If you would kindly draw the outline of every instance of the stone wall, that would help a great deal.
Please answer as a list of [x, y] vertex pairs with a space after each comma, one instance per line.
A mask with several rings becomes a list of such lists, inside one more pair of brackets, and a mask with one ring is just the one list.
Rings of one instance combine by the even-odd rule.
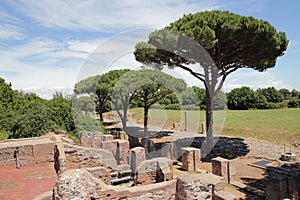
[[83, 134], [82, 132], [81, 140], [81, 144], [86, 147], [100, 148], [101, 147], [101, 143], [103, 134], [102, 132], [84, 132]]
[[[98, 200], [102, 199], [111, 200], [121, 199], [134, 200], [146, 199], [153, 200], [168, 200], [207, 199], [213, 199], [216, 197], [222, 198], [222, 196], [228, 196], [221, 192], [224, 188], [221, 178], [211, 174], [200, 174], [180, 175], [177, 180], [173, 180], [149, 185], [130, 187], [130, 188], [123, 186], [115, 186], [107, 185], [100, 180], [94, 177], [87, 171], [83, 169], [78, 169], [74, 170], [69, 170], [60, 175], [53, 189], [53, 196], [55, 200], [63, 199], [67, 200], [76, 199], [91, 199]], [[229, 196], [233, 199], [233, 196]]]
[[95, 167], [91, 168], [85, 168], [85, 170], [86, 170], [94, 177], [100, 180], [107, 185], [111, 185], [111, 176], [109, 172], [106, 168], [102, 167]]
[[212, 164], [212, 173], [219, 176], [223, 177], [224, 181], [228, 183], [230, 183], [230, 161], [227, 159], [222, 158], [220, 157], [216, 157], [211, 160]]
[[53, 199], [58, 200], [63, 199], [67, 200], [76, 199], [93, 199], [97, 200], [108, 199], [106, 200], [115, 199], [119, 199], [136, 200], [140, 199], [159, 200], [168, 200], [175, 199], [175, 195], [176, 181], [170, 181], [151, 185], [128, 188], [128, 187], [106, 185], [106, 184], [92, 176], [90, 173], [85, 170], [81, 169], [77, 169], [73, 170], [69, 170], [65, 172], [60, 176], [55, 185], [53, 191]]
[[172, 160], [162, 157], [158, 157], [160, 158], [155, 158], [148, 160], [146, 160], [140, 163], [135, 172], [135, 176], [134, 179], [135, 185], [146, 185], [161, 182], [168, 181], [173, 179], [173, 164]]
[[58, 175], [62, 173], [66, 170], [66, 160], [63, 144], [61, 143], [54, 145], [54, 168], [56, 172]]
[[145, 149], [142, 147], [137, 147], [130, 149], [129, 154], [129, 162], [128, 160], [130, 167], [130, 168], [134, 173], [137, 167], [141, 162], [146, 160], [146, 156]]
[[200, 149], [195, 148], [191, 147], [185, 147], [187, 148], [182, 148], [182, 168], [187, 171], [195, 171], [200, 169], [201, 167], [201, 153]]
[[53, 153], [54, 145], [61, 142], [60, 138], [55, 136], [51, 136], [49, 137], [43, 137], [23, 139], [17, 139], [1, 141], [0, 144], [0, 167], [15, 166], [16, 164], [15, 151], [18, 147], [18, 162], [20, 166], [26, 166], [39, 165], [55, 161], [54, 160]]
[[221, 178], [215, 175], [211, 174], [189, 174], [187, 175], [182, 175], [178, 177], [176, 187], [176, 200], [198, 199], [204, 200], [209, 199], [211, 199], [210, 200], [214, 198], [214, 192], [224, 190], [224, 186]]
[[120, 139], [114, 139], [114, 135], [104, 135], [103, 133], [97, 132], [96, 133], [92, 132], [86, 132], [82, 134], [81, 140], [81, 144], [85, 147], [100, 149], [103, 149], [107, 151], [111, 152], [117, 161], [117, 164], [128, 164], [129, 143], [128, 140]]
[[266, 188], [266, 199], [278, 200], [285, 199], [298, 200], [300, 197], [300, 173], [295, 172], [290, 174], [286, 173], [286, 175], [281, 174], [274, 172], [269, 172], [267, 179]]
[[66, 157], [66, 165], [67, 169], [87, 168], [90, 167], [105, 167], [111, 171], [116, 171], [117, 169], [117, 162], [114, 157], [112, 153], [107, 151], [103, 149], [97, 149], [78, 146], [68, 144], [64, 144], [65, 153]]

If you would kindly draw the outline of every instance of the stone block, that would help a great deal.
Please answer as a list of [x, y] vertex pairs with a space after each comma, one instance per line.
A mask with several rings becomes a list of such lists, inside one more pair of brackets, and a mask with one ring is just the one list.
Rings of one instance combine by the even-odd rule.
[[127, 140], [128, 142], [128, 136], [125, 131], [114, 130], [110, 133], [112, 134], [114, 139], [116, 139]]
[[135, 171], [137, 166], [143, 161], [147, 159], [146, 158], [145, 149], [142, 147], [134, 147], [136, 148], [132, 148], [129, 153], [129, 161], [128, 161], [130, 165], [130, 169], [134, 172]]
[[115, 158], [116, 158], [117, 148], [117, 141], [113, 140], [111, 141], [102, 141], [101, 146], [101, 148], [112, 153]]
[[57, 145], [54, 145], [54, 150], [52, 151], [54, 151], [53, 155], [54, 161], [54, 168], [56, 172], [58, 175], [62, 173], [66, 170], [66, 159], [62, 143], [58, 143]]
[[101, 145], [103, 133], [99, 132], [84, 132], [81, 137], [81, 142], [82, 146], [88, 147], [99, 148]]
[[155, 151], [155, 145], [153, 141], [151, 139], [147, 138], [142, 138], [141, 143], [141, 144], [145, 149], [147, 153], [149, 153]]
[[126, 140], [113, 140], [117, 142], [116, 157], [116, 158], [118, 165], [121, 164], [128, 164], [128, 158], [129, 146], [129, 142]]
[[200, 158], [201, 154], [200, 149], [195, 148], [191, 147], [184, 147], [186, 148], [181, 148], [182, 152], [182, 168], [187, 171], [192, 171], [199, 170], [201, 167], [201, 162]]
[[229, 163], [230, 163], [228, 159], [225, 159], [220, 157], [216, 157], [211, 160], [212, 164], [212, 173], [219, 176], [223, 177], [224, 181], [228, 183], [230, 183], [230, 176]]
[[102, 135], [102, 141], [113, 141], [114, 138], [113, 135]]
[[134, 181], [135, 185], [145, 185], [162, 182], [167, 181], [169, 181], [173, 179], [173, 161], [167, 158], [163, 157], [157, 157], [159, 158], [155, 158], [148, 160], [146, 160], [140, 163], [137, 168], [136, 168]]

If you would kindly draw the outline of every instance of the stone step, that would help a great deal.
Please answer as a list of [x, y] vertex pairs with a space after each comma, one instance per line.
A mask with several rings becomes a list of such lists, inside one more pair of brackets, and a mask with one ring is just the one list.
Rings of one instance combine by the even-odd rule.
[[123, 165], [117, 165], [117, 170], [119, 171], [130, 170], [130, 165], [126, 164], [121, 164]]
[[265, 192], [256, 188], [249, 186], [237, 181], [232, 181], [229, 183], [236, 187], [246, 190], [249, 192], [256, 194], [260, 196], [264, 196], [263, 197], [265, 196]]
[[118, 176], [118, 178], [126, 177], [127, 176], [131, 176], [132, 172], [132, 170], [122, 170], [124, 171], [119, 171]]

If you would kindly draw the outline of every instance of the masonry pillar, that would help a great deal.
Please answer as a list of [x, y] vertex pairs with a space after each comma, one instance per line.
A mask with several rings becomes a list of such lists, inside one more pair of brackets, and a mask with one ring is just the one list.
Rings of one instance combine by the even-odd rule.
[[117, 143], [116, 157], [117, 163], [118, 165], [127, 164], [128, 164], [128, 161], [127, 157], [128, 159], [129, 146], [129, 142], [126, 140], [117, 140], [116, 139]]
[[59, 143], [54, 145], [54, 154], [53, 152], [54, 160], [54, 167], [57, 174], [58, 175], [59, 175], [65, 171], [66, 169], [66, 159], [64, 150], [63, 145], [62, 143]]
[[187, 147], [185, 148], [181, 148], [182, 152], [182, 168], [187, 171], [194, 171], [200, 169], [201, 165], [201, 161], [200, 158], [201, 154], [200, 149], [195, 148], [191, 147]]
[[141, 147], [134, 147], [136, 148], [132, 148], [129, 153], [129, 160], [128, 162], [130, 166], [130, 169], [133, 171], [131, 172], [135, 172], [136, 168], [142, 161], [146, 160], [145, 148]]
[[219, 157], [215, 157], [217, 158], [213, 158], [211, 162], [212, 162], [212, 173], [219, 176], [223, 177], [224, 181], [225, 182], [230, 183], [230, 172], [229, 165], [230, 161], [227, 159], [226, 159]]
[[175, 143], [171, 142], [166, 142], [168, 143], [163, 143], [162, 147], [161, 148], [161, 155], [162, 157], [166, 157], [172, 160], [176, 160], [177, 159], [177, 155]]

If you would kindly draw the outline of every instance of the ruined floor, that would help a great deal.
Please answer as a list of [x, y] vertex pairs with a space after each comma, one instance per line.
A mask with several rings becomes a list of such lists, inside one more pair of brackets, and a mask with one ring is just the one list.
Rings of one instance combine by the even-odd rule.
[[43, 166], [21, 166], [20, 169], [16, 169], [16, 167], [8, 167], [0, 168], [0, 199], [3, 200], [7, 199], [8, 200], [32, 200], [37, 196], [47, 191], [52, 190], [56, 180], [57, 176], [54, 169], [53, 165], [49, 165]]

